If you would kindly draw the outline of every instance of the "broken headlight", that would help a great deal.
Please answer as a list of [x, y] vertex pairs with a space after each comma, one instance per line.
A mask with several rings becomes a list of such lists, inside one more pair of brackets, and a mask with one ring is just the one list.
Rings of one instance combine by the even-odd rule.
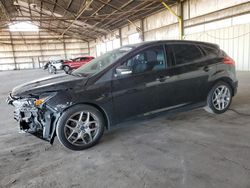
[[42, 105], [52, 98], [56, 95], [56, 92], [49, 92], [47, 93], [41, 94], [38, 99], [35, 100], [34, 103], [35, 106], [38, 107]]

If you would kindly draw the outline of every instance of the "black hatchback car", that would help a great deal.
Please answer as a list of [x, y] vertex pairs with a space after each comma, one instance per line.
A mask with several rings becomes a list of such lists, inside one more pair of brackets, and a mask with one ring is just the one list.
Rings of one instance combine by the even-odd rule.
[[110, 127], [123, 121], [136, 117], [191, 106], [199, 107], [204, 106], [207, 111], [219, 114], [225, 112], [229, 107], [233, 97], [236, 93], [238, 83], [236, 78], [234, 61], [221, 50], [217, 45], [208, 43], [189, 41], [155, 41], [151, 42], [145, 42], [138, 44], [125, 46], [107, 53], [95, 59], [89, 63], [74, 71], [69, 75], [63, 74], [29, 82], [14, 88], [9, 96], [7, 101], [15, 107], [14, 117], [20, 123], [20, 129], [36, 135], [52, 143], [56, 134], [61, 144], [70, 149], [76, 150], [80, 150], [88, 148], [96, 144], [102, 136], [105, 129], [110, 129]]

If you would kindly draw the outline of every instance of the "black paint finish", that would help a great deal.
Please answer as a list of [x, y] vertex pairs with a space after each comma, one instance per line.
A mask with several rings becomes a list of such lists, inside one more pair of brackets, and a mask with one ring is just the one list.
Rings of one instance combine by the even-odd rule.
[[[219, 80], [224, 80], [230, 84], [235, 94], [237, 87], [237, 80], [235, 74], [235, 69], [233, 65], [223, 64], [224, 55], [217, 45], [208, 43], [189, 41], [156, 41], [152, 42], [146, 42], [135, 45], [133, 50], [97, 74], [84, 77], [69, 75], [61, 75], [31, 82], [17, 87], [12, 91], [12, 96], [16, 98], [24, 98], [28, 96], [37, 96], [47, 92], [56, 92], [58, 93], [45, 103], [60, 113], [67, 108], [75, 104], [84, 103], [94, 106], [100, 110], [106, 118], [108, 128], [113, 125], [130, 118], [144, 114], [152, 111], [173, 109], [206, 101], [207, 95], [211, 87]], [[120, 66], [129, 59], [150, 48], [159, 48], [164, 50], [164, 57], [166, 64], [163, 69], [147, 71], [138, 73], [133, 73], [119, 77], [116, 76], [116, 68]], [[184, 45], [193, 45], [198, 50], [196, 56], [192, 58], [192, 53]], [[180, 53], [174, 52], [179, 47], [186, 49]], [[190, 57], [190, 59], [181, 59], [181, 53], [186, 57]], [[206, 48], [214, 50], [206, 50]]]

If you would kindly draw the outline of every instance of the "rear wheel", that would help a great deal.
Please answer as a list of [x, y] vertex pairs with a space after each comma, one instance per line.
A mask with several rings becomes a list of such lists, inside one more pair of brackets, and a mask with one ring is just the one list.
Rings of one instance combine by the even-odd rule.
[[70, 108], [63, 113], [59, 120], [56, 131], [59, 140], [61, 144], [70, 149], [75, 150], [81, 150], [86, 149], [93, 146], [98, 143], [103, 134], [105, 125], [104, 120], [102, 113], [95, 108], [91, 106], [87, 105], [77, 105]]
[[229, 107], [231, 103], [232, 99], [232, 90], [230, 86], [230, 85], [225, 82], [219, 81], [221, 82], [216, 83], [210, 91], [208, 96], [207, 99], [207, 105], [205, 108], [205, 110], [211, 113], [213, 113], [220, 114], [226, 112]]

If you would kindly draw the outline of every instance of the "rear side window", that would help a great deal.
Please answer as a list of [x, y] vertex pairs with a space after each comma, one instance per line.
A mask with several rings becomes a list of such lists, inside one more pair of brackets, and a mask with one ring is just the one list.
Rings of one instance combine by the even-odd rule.
[[175, 58], [176, 65], [179, 65], [188, 63], [192, 63], [192, 62], [200, 60], [203, 56], [201, 51], [196, 45], [188, 44], [174, 44], [172, 45], [171, 46], [172, 50], [174, 58]]
[[220, 51], [218, 50], [220, 49], [205, 46], [203, 46], [201, 47], [205, 50], [206, 54], [212, 57], [214, 57], [218, 56]]

